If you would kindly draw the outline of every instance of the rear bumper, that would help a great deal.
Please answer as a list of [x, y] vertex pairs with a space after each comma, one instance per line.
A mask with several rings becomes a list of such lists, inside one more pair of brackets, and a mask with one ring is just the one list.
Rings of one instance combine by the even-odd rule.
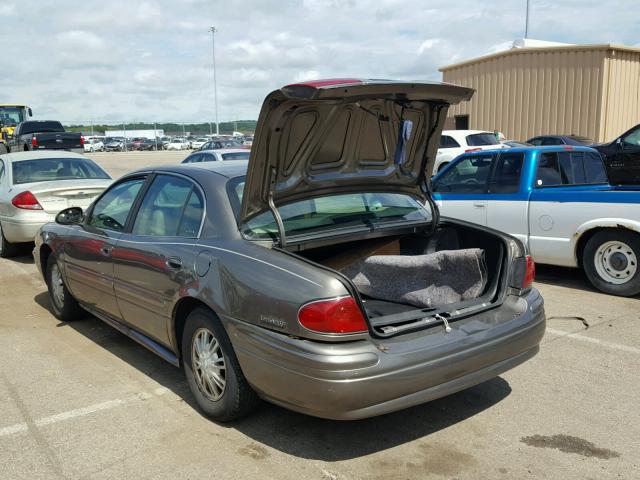
[[12, 243], [20, 243], [33, 242], [39, 228], [49, 222], [54, 221], [56, 215], [51, 215], [40, 212], [42, 219], [36, 221], [2, 220], [2, 228], [5, 238]]
[[513, 298], [497, 308], [451, 324], [453, 331], [447, 335], [440, 325], [428, 330], [382, 340], [377, 339], [337, 344], [322, 343], [292, 338], [257, 327], [229, 320], [225, 322], [241, 366], [248, 381], [263, 398], [292, 410], [319, 417], [341, 420], [352, 420], [379, 415], [413, 406], [448, 395], [488, 380], [520, 364], [536, 354], [545, 329], [545, 317], [542, 298], [534, 288], [525, 298]]

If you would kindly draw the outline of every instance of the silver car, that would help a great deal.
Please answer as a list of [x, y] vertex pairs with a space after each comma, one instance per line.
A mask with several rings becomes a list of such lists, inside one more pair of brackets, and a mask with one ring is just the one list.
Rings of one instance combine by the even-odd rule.
[[248, 160], [250, 156], [250, 149], [244, 149], [221, 148], [222, 149], [200, 150], [193, 153], [184, 159], [181, 163], [185, 164], [188, 163], [196, 163], [216, 161]]
[[32, 242], [37, 231], [44, 224], [54, 220], [55, 216], [60, 210], [75, 206], [85, 208], [112, 182], [111, 177], [93, 161], [79, 154], [63, 151], [31, 151], [7, 154], [0, 156], [0, 257], [9, 257], [16, 254], [19, 243]]

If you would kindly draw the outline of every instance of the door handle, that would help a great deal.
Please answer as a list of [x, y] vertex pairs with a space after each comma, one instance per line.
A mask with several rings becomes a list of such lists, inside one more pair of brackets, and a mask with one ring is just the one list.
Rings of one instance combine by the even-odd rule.
[[485, 207], [485, 203], [483, 202], [473, 202], [474, 207], [480, 208], [484, 208]]
[[176, 257], [171, 257], [166, 260], [166, 265], [171, 269], [177, 270], [181, 268], [182, 268], [182, 261], [180, 258]]
[[110, 257], [113, 249], [113, 246], [107, 245], [105, 245], [100, 248], [101, 255], [109, 257], [109, 255]]

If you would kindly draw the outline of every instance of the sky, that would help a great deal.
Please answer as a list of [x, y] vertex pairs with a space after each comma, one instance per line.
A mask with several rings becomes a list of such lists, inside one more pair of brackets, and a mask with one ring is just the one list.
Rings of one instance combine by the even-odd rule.
[[[440, 66], [509, 48], [513, 41], [524, 36], [526, 0], [495, 0], [488, 2], [465, 0], [206, 0], [160, 0], [156, 1], [106, 0], [0, 0], [0, 36], [2, 48], [0, 103], [26, 103], [33, 108], [35, 118], [57, 119], [67, 123], [166, 122], [213, 122], [214, 108], [211, 24], [218, 28], [215, 37], [219, 121], [257, 118], [263, 99], [271, 91], [292, 82], [321, 78], [350, 77], [441, 81]], [[640, 18], [636, 0], [531, 0], [529, 38], [580, 44], [611, 43], [640, 46]]]

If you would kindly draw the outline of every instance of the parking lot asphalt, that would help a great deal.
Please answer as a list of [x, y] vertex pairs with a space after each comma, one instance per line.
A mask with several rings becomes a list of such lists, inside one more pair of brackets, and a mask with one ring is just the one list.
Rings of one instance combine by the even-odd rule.
[[[307, 417], [264, 403], [254, 415], [231, 424], [217, 424], [200, 415], [194, 404], [181, 372], [92, 316], [70, 324], [59, 323], [50, 312], [46, 288], [27, 249], [21, 257], [0, 262], [0, 479], [199, 478], [236, 479], [414, 479], [418, 478], [497, 479], [545, 478], [552, 479], [640, 479], [640, 381], [640, 299], [611, 297], [594, 291], [579, 270], [539, 266], [536, 284], [545, 297], [549, 326], [537, 357], [497, 378], [457, 394], [407, 410], [367, 420], [343, 423]], [[92, 154], [93, 158], [116, 177], [138, 166], [179, 162], [188, 152]]]

